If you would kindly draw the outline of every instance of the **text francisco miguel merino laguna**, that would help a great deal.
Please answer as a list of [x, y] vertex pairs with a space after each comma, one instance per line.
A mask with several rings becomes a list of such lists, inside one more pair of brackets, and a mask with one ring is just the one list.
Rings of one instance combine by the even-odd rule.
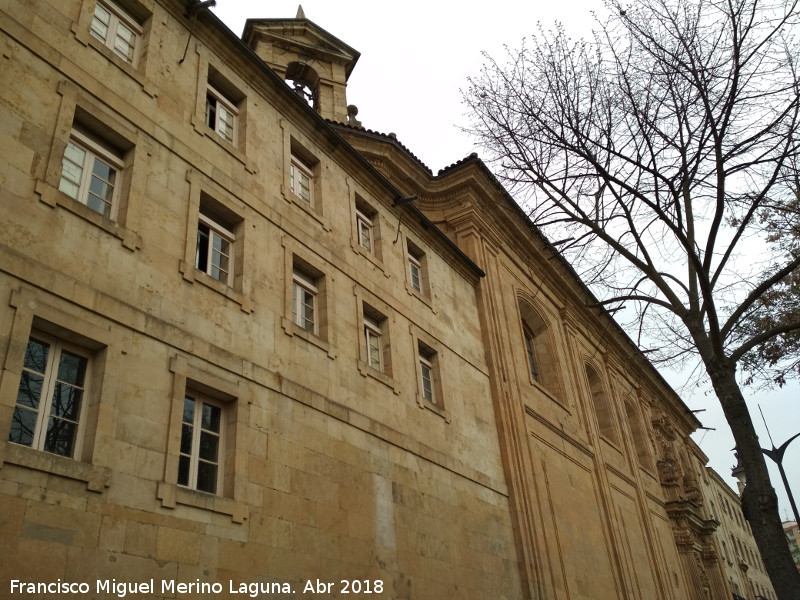
[[[288, 583], [263, 582], [238, 583], [228, 580], [228, 587], [218, 582], [201, 582], [199, 579], [193, 582], [179, 582], [161, 579], [160, 584], [160, 593], [179, 593], [188, 594], [193, 593], [234, 594], [243, 594], [253, 598], [263, 594], [290, 594], [294, 591]], [[90, 593], [92, 586], [85, 582], [66, 582], [58, 579], [54, 582], [31, 582], [12, 579], [10, 583], [10, 594], [36, 594], [59, 595], [86, 594]], [[113, 595], [119, 598], [124, 598], [130, 594], [152, 594], [158, 592], [158, 583], [154, 580], [135, 582], [120, 582], [115, 579], [95, 580], [94, 593]], [[305, 586], [304, 592], [316, 593], [322, 586], [329, 587], [323, 582], [309, 580]]]

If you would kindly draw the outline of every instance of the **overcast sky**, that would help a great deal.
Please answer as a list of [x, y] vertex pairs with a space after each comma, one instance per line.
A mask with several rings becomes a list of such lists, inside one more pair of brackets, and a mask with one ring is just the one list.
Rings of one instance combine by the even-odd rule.
[[[435, 173], [473, 152], [482, 153], [460, 129], [466, 122], [461, 91], [467, 87], [467, 78], [478, 74], [484, 61], [483, 52], [504, 63], [505, 45], [517, 49], [525, 37], [535, 34], [538, 22], [547, 30], [559, 19], [573, 38], [589, 37], [593, 23], [592, 10], [603, 11], [600, 0], [564, 0], [560, 2], [495, 0], [478, 9], [467, 9], [467, 3], [448, 0], [407, 0], [401, 4], [359, 0], [340, 3], [324, 0], [305, 0], [302, 5], [306, 17], [362, 54], [348, 82], [347, 100], [358, 107], [362, 126], [383, 133], [391, 133]], [[735, 444], [716, 397], [704, 385], [686, 384], [687, 374], [661, 370], [663, 375], [679, 392], [704, 425], [714, 430], [698, 431], [693, 437], [710, 459], [710, 464], [735, 488], [730, 472], [735, 461], [731, 450]], [[800, 431], [800, 385], [793, 384], [781, 390], [744, 390], [763, 448], [771, 445], [757, 406], [761, 405], [776, 447]], [[247, 18], [295, 18], [298, 7], [297, 1], [277, 0], [258, 2], [238, 0], [218, 0], [213, 12], [235, 33], [240, 36]], [[789, 446], [783, 462], [796, 500], [800, 502], [800, 437]], [[772, 480], [781, 501], [781, 518], [793, 518], [777, 468], [771, 467]]]

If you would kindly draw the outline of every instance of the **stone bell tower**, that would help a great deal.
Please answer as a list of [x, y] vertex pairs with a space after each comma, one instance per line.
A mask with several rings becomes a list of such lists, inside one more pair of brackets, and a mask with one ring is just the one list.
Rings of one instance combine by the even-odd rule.
[[360, 53], [306, 18], [301, 5], [294, 19], [247, 19], [242, 37], [243, 41], [276, 72], [323, 117], [335, 121], [346, 122], [348, 114], [346, 96], [347, 81], [359, 57]]

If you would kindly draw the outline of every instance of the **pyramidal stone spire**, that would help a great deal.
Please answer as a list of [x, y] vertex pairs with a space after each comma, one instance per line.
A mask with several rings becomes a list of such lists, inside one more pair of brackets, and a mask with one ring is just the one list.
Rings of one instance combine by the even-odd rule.
[[296, 14], [296, 19], [305, 19], [306, 17], [303, 10], [302, 5], [298, 5], [297, 16]]

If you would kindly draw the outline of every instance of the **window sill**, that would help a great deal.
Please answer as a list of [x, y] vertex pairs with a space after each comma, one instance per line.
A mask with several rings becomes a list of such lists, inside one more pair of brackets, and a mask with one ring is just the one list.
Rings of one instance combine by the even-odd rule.
[[310, 217], [316, 221], [327, 231], [331, 231], [331, 227], [329, 221], [322, 216], [315, 206], [303, 200], [291, 191], [286, 188], [286, 186], [281, 186], [281, 194], [286, 201], [288, 203], [297, 207]]
[[229, 142], [207, 126], [204, 121], [196, 116], [192, 116], [192, 123], [196, 132], [206, 138], [212, 141], [222, 149], [242, 164], [247, 171], [252, 174], [257, 174], [257, 169], [253, 161], [248, 161], [247, 157], [244, 152], [235, 145]]
[[156, 97], [157, 93], [149, 83], [141, 71], [142, 65], [138, 64], [135, 66], [116, 55], [113, 51], [98, 40], [91, 34], [86, 34], [84, 39], [79, 39], [85, 44], [91, 47], [101, 54], [113, 64], [137, 82], [145, 93], [152, 97]]
[[9, 442], [1, 442], [0, 447], [0, 468], [5, 463], [11, 464], [48, 473], [66, 478], [85, 482], [88, 490], [100, 493], [109, 486], [112, 473], [110, 469], [82, 462], [72, 459], [41, 451]]
[[368, 260], [385, 275], [386, 279], [390, 277], [389, 273], [385, 269], [383, 262], [374, 254], [366, 250], [359, 244], [352, 240], [351, 241], [351, 247], [353, 251], [362, 256]]
[[111, 235], [119, 239], [124, 247], [132, 251], [138, 250], [141, 246], [142, 241], [139, 234], [96, 212], [87, 206], [65, 194], [44, 180], [36, 180], [35, 192], [39, 197], [40, 201], [53, 208], [60, 207], [104, 230]]
[[292, 321], [282, 316], [281, 321], [281, 325], [284, 331], [288, 336], [300, 338], [317, 347], [326, 352], [330, 358], [335, 358], [335, 353], [332, 348], [330, 343], [318, 336], [300, 327]]
[[568, 407], [553, 393], [549, 389], [545, 387], [540, 383], [531, 377], [529, 372], [529, 381], [532, 386], [538, 391], [544, 395], [559, 406], [569, 414], [571, 413]]
[[377, 380], [393, 390], [394, 393], [398, 395], [401, 393], [399, 387], [398, 382], [390, 376], [370, 366], [364, 360], [358, 359], [358, 369], [362, 376], [369, 377]]
[[436, 312], [433, 307], [431, 299], [429, 295], [422, 292], [413, 287], [407, 280], [405, 286], [408, 294], [415, 297], [428, 306], [432, 311]]
[[450, 423], [450, 418], [445, 407], [434, 404], [429, 401], [424, 399], [418, 392], [416, 398], [417, 403], [420, 408], [428, 410], [432, 412], [445, 420], [446, 423]]
[[197, 282], [228, 298], [232, 301], [238, 304], [243, 312], [248, 313], [252, 312], [250, 300], [247, 296], [226, 284], [215, 279], [202, 271], [198, 270], [194, 265], [189, 265], [184, 261], [180, 261], [180, 271], [187, 282], [193, 283]]
[[243, 523], [249, 517], [246, 505], [233, 499], [190, 489], [166, 482], [160, 482], [157, 491], [157, 498], [162, 502], [162, 507], [173, 509], [179, 504], [230, 516], [233, 523]]

